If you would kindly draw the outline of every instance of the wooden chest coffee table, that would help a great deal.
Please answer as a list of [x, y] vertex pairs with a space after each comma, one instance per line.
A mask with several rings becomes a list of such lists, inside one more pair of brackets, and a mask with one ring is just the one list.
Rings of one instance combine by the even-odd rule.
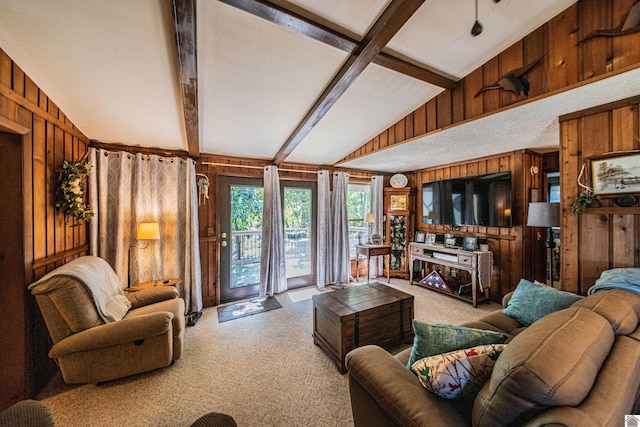
[[322, 348], [336, 364], [341, 374], [346, 373], [345, 358], [347, 353], [357, 347], [367, 345], [376, 345], [387, 347], [403, 342], [411, 342], [413, 338], [412, 322], [414, 315], [414, 297], [401, 291], [380, 283], [375, 282], [370, 284], [352, 285], [344, 289], [313, 296], [313, 314], [314, 328], [313, 333], [314, 343]]

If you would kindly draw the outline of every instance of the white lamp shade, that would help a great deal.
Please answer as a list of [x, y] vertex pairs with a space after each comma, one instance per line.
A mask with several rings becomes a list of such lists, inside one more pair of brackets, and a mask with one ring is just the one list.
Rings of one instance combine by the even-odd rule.
[[159, 224], [156, 222], [152, 222], [148, 223], [139, 223], [137, 231], [137, 240], [159, 240], [160, 238]]
[[556, 227], [560, 226], [560, 203], [539, 202], [529, 203], [528, 220], [527, 225], [533, 227]]
[[364, 220], [367, 223], [374, 223], [375, 221], [375, 219], [373, 213], [367, 213]]

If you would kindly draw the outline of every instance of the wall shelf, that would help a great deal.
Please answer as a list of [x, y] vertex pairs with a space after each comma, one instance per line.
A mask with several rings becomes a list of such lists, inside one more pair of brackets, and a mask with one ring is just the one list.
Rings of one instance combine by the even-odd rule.
[[640, 207], [591, 207], [586, 209], [580, 214], [605, 215], [614, 214], [618, 215], [635, 214], [640, 214]]

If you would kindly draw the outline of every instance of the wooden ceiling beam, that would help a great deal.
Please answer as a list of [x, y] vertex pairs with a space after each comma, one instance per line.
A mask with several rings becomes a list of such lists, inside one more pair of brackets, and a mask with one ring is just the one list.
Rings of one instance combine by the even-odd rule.
[[454, 89], [458, 84], [458, 82], [443, 75], [442, 73], [423, 68], [383, 52], [380, 52], [374, 59], [372, 62], [378, 65], [412, 77], [445, 89]]
[[189, 156], [196, 158], [200, 155], [198, 116], [198, 94], [197, 90], [198, 82], [197, 64], [196, 17], [196, 0], [172, 0], [173, 25], [176, 41], [180, 84]]
[[393, 0], [380, 17], [365, 36], [357, 49], [346, 61], [273, 159], [273, 164], [280, 165], [337, 101], [378, 54], [382, 49], [410, 18], [424, 2], [424, 0]]
[[[224, 3], [271, 22], [334, 47], [351, 54], [359, 47], [361, 43], [342, 33], [328, 28], [308, 16], [304, 16], [268, 1], [264, 0], [219, 0]], [[381, 66], [443, 88], [451, 89], [458, 85], [456, 81], [451, 79], [440, 72], [423, 68], [391, 55], [380, 52], [376, 56], [373, 62]]]
[[270, 2], [262, 0], [220, 0], [221, 2], [229, 5], [246, 12], [293, 31], [347, 52], [351, 53], [358, 47], [358, 43], [347, 36], [330, 29], [308, 18]]

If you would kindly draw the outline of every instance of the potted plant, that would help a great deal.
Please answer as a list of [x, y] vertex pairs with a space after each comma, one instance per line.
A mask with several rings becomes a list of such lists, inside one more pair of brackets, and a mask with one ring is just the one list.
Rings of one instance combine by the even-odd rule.
[[578, 194], [575, 201], [573, 205], [572, 212], [574, 214], [578, 214], [584, 211], [588, 207], [589, 207], [596, 201], [602, 198], [598, 195], [593, 193], [593, 189], [587, 188]]

